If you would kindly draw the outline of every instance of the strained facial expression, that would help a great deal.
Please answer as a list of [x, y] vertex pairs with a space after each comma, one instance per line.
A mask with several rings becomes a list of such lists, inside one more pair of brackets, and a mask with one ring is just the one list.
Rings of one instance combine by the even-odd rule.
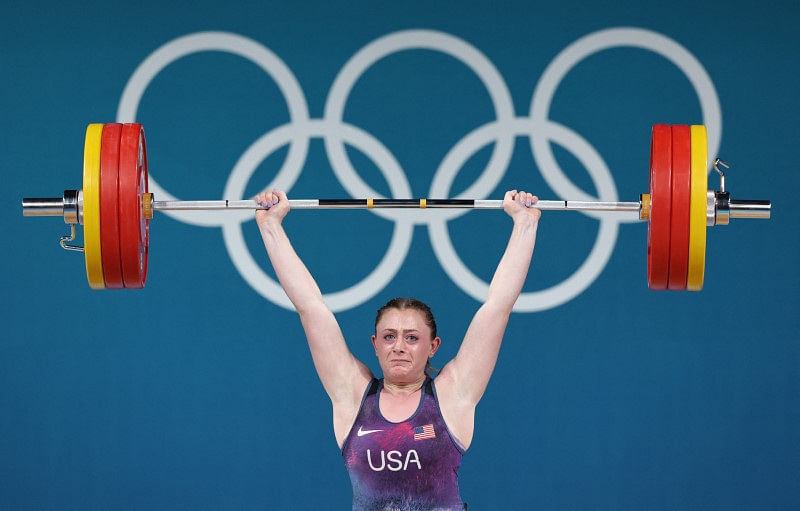
[[372, 337], [374, 348], [385, 377], [400, 382], [411, 382], [420, 379], [424, 372], [428, 359], [433, 356], [440, 343], [440, 338], [431, 338], [431, 329], [427, 326], [422, 312], [415, 309], [387, 309], [381, 316], [376, 327], [376, 333]]

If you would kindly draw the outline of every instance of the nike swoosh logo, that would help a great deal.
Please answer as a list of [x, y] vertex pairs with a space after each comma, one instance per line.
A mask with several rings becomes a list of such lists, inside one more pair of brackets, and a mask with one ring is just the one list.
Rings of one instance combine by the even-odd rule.
[[362, 430], [362, 427], [360, 426], [358, 431], [357, 432], [357, 436], [359, 437], [367, 435], [376, 432], [384, 431], [379, 429], [373, 430]]

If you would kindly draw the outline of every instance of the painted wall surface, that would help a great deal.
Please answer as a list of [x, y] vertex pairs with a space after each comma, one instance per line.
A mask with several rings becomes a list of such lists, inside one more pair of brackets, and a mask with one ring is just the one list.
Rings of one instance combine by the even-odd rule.
[[[648, 186], [650, 130], [654, 123], [707, 124], [711, 152], [732, 164], [726, 183], [734, 198], [772, 199], [771, 221], [736, 221], [709, 229], [705, 288], [701, 293], [651, 292], [646, 287], [646, 224], [628, 216], [545, 212], [531, 270], [511, 320], [492, 380], [477, 411], [475, 439], [460, 469], [461, 492], [471, 509], [791, 509], [800, 501], [800, 353], [797, 173], [798, 7], [797, 2], [314, 2], [30, 3], [0, 6], [0, 154], [5, 198], [0, 349], [0, 509], [349, 509], [351, 487], [333, 436], [330, 405], [313, 368], [300, 323], [274, 279], [251, 213], [157, 214], [152, 222], [148, 284], [142, 291], [90, 291], [81, 255], [61, 251], [56, 242], [69, 228], [58, 218], [22, 218], [19, 200], [81, 187], [83, 140], [87, 123], [137, 120], [146, 126], [151, 188], [157, 199], [247, 199], [266, 186], [282, 186], [291, 198], [404, 197], [500, 198], [507, 188], [529, 189], [543, 198], [636, 201]], [[379, 371], [369, 340], [376, 308], [394, 296], [415, 296], [431, 304], [444, 345], [433, 362], [440, 367], [453, 357], [504, 248], [512, 223], [502, 212], [438, 212], [294, 211], [285, 219], [286, 230], [326, 296], [354, 355]]]

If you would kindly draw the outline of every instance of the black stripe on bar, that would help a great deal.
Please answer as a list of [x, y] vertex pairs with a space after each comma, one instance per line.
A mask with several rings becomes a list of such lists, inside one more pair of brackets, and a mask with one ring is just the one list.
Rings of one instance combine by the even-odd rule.
[[427, 207], [443, 207], [447, 206], [454, 207], [474, 207], [474, 199], [426, 199]]
[[380, 207], [399, 207], [418, 208], [420, 205], [420, 199], [373, 199], [373, 206], [377, 208]]
[[367, 199], [319, 199], [319, 206], [342, 206], [367, 207]]

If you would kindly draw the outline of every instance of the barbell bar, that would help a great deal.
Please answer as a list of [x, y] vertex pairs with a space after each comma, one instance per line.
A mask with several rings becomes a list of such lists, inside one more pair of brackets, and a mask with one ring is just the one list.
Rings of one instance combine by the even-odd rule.
[[[61, 198], [22, 198], [23, 216], [61, 216], [70, 227], [70, 235], [61, 237], [60, 244], [64, 249], [84, 252], [88, 282], [92, 289], [119, 288], [141, 288], [145, 285], [149, 252], [149, 223], [155, 211], [180, 210], [248, 210], [267, 209], [252, 200], [204, 200], [158, 201], [148, 192], [146, 144], [143, 127], [137, 123], [89, 124], [85, 135], [83, 190], [65, 190]], [[731, 218], [769, 219], [771, 214], [771, 202], [767, 200], [733, 200], [725, 189], [725, 173], [719, 166], [729, 166], [717, 158], [713, 166], [720, 176], [720, 191], [708, 191], [706, 130], [704, 126], [656, 124], [652, 129], [649, 191], [634, 202], [539, 200], [535, 207], [544, 211], [583, 211], [638, 212], [639, 218], [648, 222], [648, 287], [652, 289], [699, 290], [703, 287], [707, 227], [728, 224]], [[370, 209], [393, 208], [435, 209], [447, 208], [476, 209], [503, 209], [503, 200], [461, 199], [289, 199], [291, 209]], [[72, 245], [78, 224], [84, 225], [84, 247]]]

